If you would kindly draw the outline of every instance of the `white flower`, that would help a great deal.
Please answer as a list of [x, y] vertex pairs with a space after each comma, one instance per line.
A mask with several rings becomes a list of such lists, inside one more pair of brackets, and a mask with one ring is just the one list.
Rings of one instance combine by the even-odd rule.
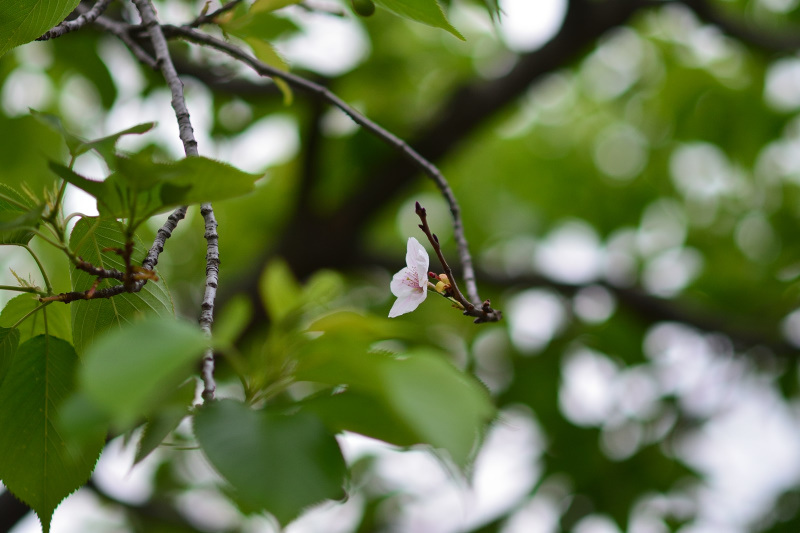
[[411, 237], [408, 239], [406, 260], [407, 266], [394, 275], [390, 285], [391, 291], [397, 298], [389, 313], [390, 318], [413, 311], [425, 300], [427, 293], [429, 257], [424, 247], [415, 239]]

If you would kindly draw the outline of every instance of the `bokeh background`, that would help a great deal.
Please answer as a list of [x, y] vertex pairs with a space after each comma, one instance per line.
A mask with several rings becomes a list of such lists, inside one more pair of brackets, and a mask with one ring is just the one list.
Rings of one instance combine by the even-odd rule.
[[[479, 0], [442, 2], [466, 42], [435, 29], [401, 20], [380, 8], [370, 19], [357, 18], [344, 2], [312, 0], [277, 12], [292, 23], [273, 42], [296, 72], [320, 82], [440, 165], [462, 205], [466, 231], [476, 261], [480, 293], [506, 314], [503, 323], [475, 326], [435, 297], [403, 319], [486, 385], [500, 411], [466, 481], [427, 449], [399, 450], [354, 434], [339, 439], [354, 472], [348, 501], [320, 504], [286, 529], [290, 533], [312, 532], [715, 533], [800, 532], [800, 403], [798, 399], [800, 328], [800, 30], [798, 0], [500, 0], [502, 15], [493, 21]], [[201, 153], [265, 175], [254, 195], [216, 205], [221, 240], [220, 308], [253, 294], [265, 263], [281, 256], [301, 280], [320, 269], [333, 269], [341, 282], [336, 297], [327, 305], [388, 313], [390, 276], [402, 266], [407, 237], [419, 237], [412, 205], [419, 200], [455, 264], [447, 207], [431, 183], [342, 114], [298, 92], [288, 107], [276, 88], [217, 54], [174, 44]], [[182, 155], [167, 88], [115, 39], [90, 28], [55, 41], [25, 45], [0, 59], [0, 162], [8, 170], [42, 173], [33, 152], [55, 150], [56, 139], [28, 116], [28, 108], [59, 114], [69, 128], [91, 139], [150, 119], [160, 123], [152, 134], [122, 140], [127, 151], [150, 146], [167, 157]], [[119, 438], [109, 443], [90, 484], [69, 498], [55, 514], [52, 532], [274, 531], [269, 518], [244, 516], [225, 499], [218, 478], [197, 450], [161, 449], [132, 469], [133, 450]], [[159, 265], [173, 292], [178, 311], [191, 318], [199, 308], [204, 267], [202, 221], [196, 212], [178, 229]], [[164, 22], [184, 23], [199, 14], [203, 2], [164, 0], [155, 3]], [[26, 256], [2, 249], [0, 281], [14, 284], [12, 273], [34, 272]], [[100, 160], [86, 153], [75, 169], [99, 180], [106, 172]], [[69, 190], [68, 210], [91, 214], [95, 205], [77, 190]], [[6, 526], [15, 533], [40, 530], [31, 514]], [[269, 318], [255, 310], [243, 339], [266, 327]], [[0, 516], [10, 517], [10, 496], [0, 492]], [[132, 17], [128, 7], [116, 4], [109, 16]], [[190, 427], [177, 432], [190, 442]]]

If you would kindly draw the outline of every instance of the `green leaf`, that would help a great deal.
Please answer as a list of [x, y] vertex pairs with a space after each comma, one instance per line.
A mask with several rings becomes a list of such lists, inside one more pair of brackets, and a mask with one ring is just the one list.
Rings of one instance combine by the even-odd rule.
[[[164, 280], [160, 278], [158, 282], [148, 281], [140, 291], [135, 293], [123, 293], [111, 298], [75, 301], [68, 305], [72, 308], [72, 328], [74, 343], [78, 353], [83, 354], [95, 337], [106, 330], [130, 323], [138, 316], [153, 315], [167, 319], [174, 315], [172, 300]], [[70, 238], [70, 246], [76, 254], [95, 266], [105, 268], [111, 268], [124, 271], [125, 266], [121, 256], [104, 249], [124, 247], [125, 239], [124, 234], [115, 221], [104, 221], [86, 216], [75, 225]], [[89, 289], [96, 279], [89, 273], [76, 269], [73, 264], [71, 268], [72, 287], [76, 291], [84, 291]], [[147, 252], [139, 239], [134, 239], [134, 248], [132, 262], [139, 265]], [[98, 289], [119, 285], [121, 281], [106, 279], [99, 284]]]
[[136, 125], [119, 132], [94, 140], [87, 140], [70, 132], [64, 127], [60, 117], [52, 114], [41, 112], [31, 109], [31, 115], [44, 124], [62, 136], [72, 157], [76, 157], [93, 149], [104, 159], [110, 168], [114, 168], [116, 153], [115, 149], [118, 141], [122, 136], [132, 134], [142, 134], [148, 132], [155, 126], [155, 122], [144, 123]]
[[169, 163], [158, 163], [140, 156], [130, 158], [116, 157], [116, 171], [102, 182], [88, 179], [62, 165], [51, 162], [50, 167], [60, 177], [96, 198], [98, 211], [103, 217], [132, 219], [135, 225], [151, 216], [178, 206], [222, 200], [251, 192], [254, 188], [254, 183], [262, 176], [245, 173], [225, 163], [201, 157], [192, 157]]
[[15, 47], [34, 40], [62, 21], [65, 17], [77, 7], [79, 0], [28, 0], [24, 2], [6, 0], [0, 3], [0, 57]]
[[104, 444], [104, 434], [97, 435], [91, 448], [76, 450], [63, 440], [55, 425], [58, 407], [72, 391], [75, 369], [78, 364], [78, 357], [71, 345], [63, 340], [41, 335], [20, 345], [10, 370], [0, 389], [0, 445], [0, 479], [13, 494], [32, 508], [38, 515], [44, 531], [48, 532], [53, 512], [62, 500], [86, 482], [92, 471]]
[[285, 261], [279, 260], [274, 260], [267, 267], [263, 273], [259, 285], [262, 301], [271, 319], [276, 322], [280, 322], [304, 303], [301, 298], [302, 290]]
[[431, 26], [444, 29], [460, 39], [465, 40], [463, 36], [450, 24], [436, 0], [374, 0], [375, 3], [391, 11], [397, 15], [406, 18]]
[[[24, 342], [31, 338], [41, 334], [47, 334], [67, 341], [72, 343], [72, 329], [70, 323], [70, 311], [69, 306], [57, 303], [52, 303], [28, 317], [17, 326], [20, 336], [20, 342]], [[41, 305], [37, 297], [30, 294], [22, 294], [15, 297], [8, 302], [0, 314], [0, 327], [10, 328], [18, 323], [20, 319]]]
[[135, 458], [135, 464], [140, 462], [159, 446], [162, 442], [180, 423], [188, 414], [195, 396], [196, 380], [188, 380], [176, 390], [172, 397], [160, 407], [156, 413], [150, 417], [144, 427], [143, 432], [137, 446]]
[[304, 0], [256, 0], [251, 8], [251, 11], [264, 12], [269, 12], [277, 10], [290, 5], [301, 3]]
[[107, 333], [97, 339], [87, 350], [79, 378], [80, 387], [90, 400], [112, 417], [112, 421], [120, 428], [125, 428], [138, 419], [149, 415], [166, 399], [170, 398], [178, 386], [192, 374], [193, 364], [200, 360], [201, 354], [208, 345], [208, 341], [199, 326], [167, 317], [150, 317]]
[[[252, 37], [248, 37], [244, 39], [247, 44], [251, 46], [257, 58], [263, 62], [282, 71], [289, 71], [289, 64], [278, 53], [270, 43], [263, 39]], [[271, 77], [272, 80], [283, 94], [283, 99], [284, 105], [291, 105], [293, 98], [293, 94], [289, 85], [283, 80], [277, 77]]]
[[222, 400], [205, 405], [195, 416], [194, 431], [198, 441], [210, 462], [237, 491], [237, 497], [247, 505], [270, 512], [283, 524], [292, 520], [306, 507], [326, 499], [337, 499], [345, 496], [342, 488], [346, 471], [345, 464], [336, 440], [315, 416], [304, 413], [289, 415], [271, 413], [264, 410], [254, 410], [236, 400]]
[[0, 244], [27, 244], [33, 237], [35, 233], [23, 227], [38, 227], [44, 205], [35, 206], [31, 200], [5, 184], [0, 183]]
[[328, 397], [317, 397], [307, 402], [310, 410], [316, 413], [335, 430], [349, 430], [399, 445], [427, 444], [447, 451], [455, 463], [463, 468], [469, 464], [488, 424], [496, 413], [486, 390], [472, 378], [458, 370], [437, 353], [429, 350], [419, 349], [404, 353], [400, 359], [383, 353], [352, 350], [352, 340], [341, 334], [339, 339], [324, 335], [309, 344], [300, 360], [295, 379], [334, 385], [347, 385], [346, 392]]
[[4, 328], [0, 328], [0, 387], [10, 369], [19, 344], [19, 331], [15, 329]]

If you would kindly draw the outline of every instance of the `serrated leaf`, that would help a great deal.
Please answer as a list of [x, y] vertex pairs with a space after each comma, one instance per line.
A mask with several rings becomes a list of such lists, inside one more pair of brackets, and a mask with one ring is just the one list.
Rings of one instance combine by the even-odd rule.
[[[20, 342], [24, 342], [33, 337], [45, 333], [72, 343], [72, 329], [70, 323], [70, 310], [68, 305], [54, 303], [45, 307], [28, 317], [17, 326], [20, 336]], [[0, 327], [10, 328], [18, 323], [20, 319], [38, 307], [40, 303], [37, 297], [30, 294], [22, 294], [15, 297], [8, 302], [0, 313]]]
[[91, 150], [95, 150], [106, 162], [109, 168], [114, 168], [116, 154], [115, 150], [116, 144], [121, 137], [125, 135], [146, 133], [155, 126], [155, 122], [142, 123], [104, 137], [93, 140], [87, 140], [68, 131], [64, 126], [60, 118], [55, 115], [41, 112], [31, 109], [31, 115], [60, 135], [64, 140], [72, 157], [76, 157]]
[[242, 195], [253, 191], [255, 182], [262, 176], [245, 173], [228, 164], [203, 157], [192, 157], [169, 163], [157, 163], [143, 157], [126, 158], [116, 157], [116, 171], [102, 182], [89, 179], [60, 164], [51, 162], [50, 167], [58, 176], [95, 197], [100, 215], [105, 218], [125, 218], [133, 220], [135, 225], [151, 216], [178, 206], [222, 200]]
[[0, 328], [0, 387], [10, 369], [19, 344], [19, 331], [15, 329], [5, 328]]
[[375, 3], [391, 11], [397, 15], [421, 23], [446, 30], [461, 40], [465, 40], [463, 36], [450, 24], [440, 6], [436, 0], [374, 0]]
[[11, 368], [0, 389], [0, 472], [0, 479], [15, 496], [30, 506], [39, 516], [44, 532], [48, 532], [52, 515], [59, 503], [88, 480], [104, 444], [104, 434], [97, 435], [91, 447], [77, 450], [62, 439], [55, 425], [58, 407], [73, 390], [74, 374], [79, 359], [71, 345], [62, 340], [42, 335], [31, 339], [19, 346]]
[[80, 388], [95, 405], [107, 413], [118, 428], [127, 428], [132, 423], [151, 414], [159, 404], [173, 395], [176, 388], [192, 374], [194, 365], [208, 345], [208, 341], [199, 326], [167, 317], [151, 317], [108, 332], [99, 338], [87, 349], [79, 378]]
[[36, 229], [39, 225], [44, 205], [35, 206], [30, 199], [25, 197], [14, 189], [0, 182], [0, 244], [26, 244], [33, 238], [34, 234], [30, 229], [24, 229], [32, 227]]
[[289, 415], [271, 413], [263, 410], [254, 410], [239, 402], [231, 400], [222, 400], [205, 405], [195, 416], [194, 431], [197, 439], [210, 462], [236, 490], [237, 499], [254, 508], [266, 510], [284, 524], [296, 517], [304, 508], [326, 499], [337, 499], [345, 496], [342, 488], [346, 471], [345, 464], [336, 440], [314, 416], [304, 413]]
[[295, 379], [334, 385], [347, 385], [347, 390], [339, 395], [315, 398], [307, 402], [309, 409], [316, 413], [334, 429], [354, 431], [398, 445], [427, 444], [447, 451], [455, 463], [463, 468], [469, 464], [495, 411], [487, 392], [479, 383], [450, 364], [439, 354], [426, 350], [416, 350], [405, 353], [400, 358], [381, 353], [354, 350], [351, 338], [328, 338], [324, 335], [308, 345], [300, 357]]
[[174, 392], [173, 396], [159, 408], [157, 412], [148, 418], [137, 446], [134, 465], [139, 463], [158, 447], [169, 434], [176, 429], [179, 424], [188, 414], [195, 396], [196, 380], [188, 380]]
[[[145, 315], [153, 315], [170, 319], [174, 314], [172, 301], [164, 279], [160, 278], [158, 282], [148, 281], [140, 291], [135, 293], [123, 293], [108, 299], [83, 300], [71, 302], [73, 340], [78, 353], [83, 354], [96, 336], [109, 329], [132, 323], [135, 318]], [[74, 252], [88, 262], [96, 266], [124, 271], [125, 266], [121, 256], [103, 249], [124, 247], [125, 239], [124, 234], [115, 221], [105, 221], [90, 217], [81, 219], [75, 226], [70, 237], [70, 245]], [[88, 290], [96, 279], [89, 273], [76, 269], [74, 265], [70, 268], [73, 290], [78, 291]], [[134, 239], [134, 248], [132, 260], [135, 264], [140, 264], [146, 252], [145, 248], [138, 239]], [[118, 280], [106, 279], [99, 284], [98, 289], [121, 284]]]
[[76, 8], [80, 0], [30, 0], [23, 2], [6, 1], [0, 2], [0, 57], [15, 47], [34, 40], [62, 21], [66, 16]]

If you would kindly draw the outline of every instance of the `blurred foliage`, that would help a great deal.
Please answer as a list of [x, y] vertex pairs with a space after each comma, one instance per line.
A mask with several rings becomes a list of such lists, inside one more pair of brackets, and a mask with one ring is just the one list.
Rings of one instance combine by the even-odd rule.
[[[514, 499], [462, 530], [515, 532], [525, 509], [544, 505], [558, 517], [554, 531], [570, 531], [594, 516], [609, 517], [621, 531], [688, 531], [715, 523], [714, 493], [741, 531], [798, 531], [798, 472], [785, 473], [738, 510], [721, 496], [719, 475], [691, 449], [758, 391], [774, 412], [790, 412], [796, 433], [798, 380], [800, 241], [796, 238], [800, 206], [800, 61], [789, 52], [770, 52], [701, 19], [680, 1], [640, 11], [573, 57], [549, 49], [551, 65], [527, 90], [468, 132], [439, 131], [455, 140], [437, 161], [461, 205], [466, 233], [479, 270], [478, 288], [507, 318], [500, 324], [475, 326], [433, 294], [417, 311], [388, 323], [390, 275], [402, 267], [406, 239], [417, 234], [412, 204], [420, 199], [438, 225], [445, 255], [460, 274], [445, 205], [431, 181], [408, 178], [389, 200], [368, 205], [370, 217], [359, 218], [350, 204], [360, 191], [379, 186], [394, 152], [368, 133], [299, 91], [289, 107], [272, 84], [222, 84], [239, 77], [228, 59], [181, 44], [173, 48], [199, 132], [200, 154], [215, 156], [278, 116], [289, 123], [300, 144], [283, 159], [271, 163], [250, 195], [215, 202], [222, 260], [217, 311], [219, 391], [228, 401], [200, 411], [198, 437], [228, 484], [198, 478], [195, 452], [174, 449], [198, 444], [184, 424], [187, 394], [162, 396], [164, 412], [142, 409], [124, 416], [148, 420], [139, 460], [177, 426], [159, 449], [151, 499], [139, 506], [120, 503], [132, 531], [194, 531], [169, 504], [200, 489], [231, 497], [237, 508], [236, 531], [260, 508], [278, 504], [284, 522], [318, 499], [340, 497], [341, 453], [329, 435], [347, 428], [406, 448], [422, 441], [440, 449], [441, 468], [468, 471], [476, 455], [474, 430], [493, 416], [483, 388], [455, 368], [472, 374], [485, 385], [499, 414], [490, 433], [521, 408], [545, 442], [527, 466], [537, 478]], [[423, 138], [452, 99], [505, 77], [514, 65], [538, 52], [511, 52], [498, 25], [495, 2], [485, 0], [441, 2], [449, 16], [432, 25], [457, 28], [467, 41], [435, 28], [399, 19], [384, 8], [398, 3], [384, 0], [369, 18], [354, 15], [349, 1], [333, 3], [367, 43], [359, 60], [331, 71], [293, 60], [290, 45], [320, 16], [295, 5], [269, 13], [240, 9], [225, 31], [246, 41], [256, 32], [295, 72], [319, 82], [410, 144]], [[25, 205], [45, 205], [57, 180], [46, 161], [69, 163], [67, 143], [26, 109], [59, 115], [66, 129], [86, 139], [100, 138], [154, 118], [143, 111], [157, 105], [160, 128], [175, 129], [162, 81], [108, 36], [89, 28], [54, 41], [23, 45], [0, 59], [0, 152], [2, 184], [22, 192]], [[318, 465], [292, 457], [284, 474], [314, 477], [325, 490], [240, 498], [254, 480], [242, 474], [241, 455], [261, 446], [274, 425], [287, 440], [269, 444], [292, 454], [291, 441], [306, 432], [319, 444]], [[383, 456], [366, 454], [348, 465], [347, 492], [361, 513], [354, 531], [401, 531], [414, 490], [394, 487], [379, 467]], [[199, 312], [206, 265], [202, 218], [193, 208], [170, 240], [158, 263], [179, 316], [194, 320]], [[734, 0], [709, 3], [724, 20], [737, 20], [758, 36], [782, 36], [800, 25], [800, 8], [792, 1]], [[10, 375], [14, 352], [46, 332], [41, 322], [27, 322], [17, 343], [7, 331], [36, 304], [31, 296], [4, 297], [0, 372]], [[163, 159], [176, 154], [163, 135], [150, 132], [141, 143], [121, 146]], [[747, 455], [748, 433], [774, 439], [767, 421], [726, 435], [732, 449]], [[50, 335], [70, 337], [64, 305], [48, 307]], [[255, 421], [229, 442], [215, 437], [228, 416]], [[183, 0], [166, 0], [157, 6], [170, 14], [197, 16], [202, 6]], [[64, 265], [42, 252], [58, 291], [65, 283]], [[19, 271], [12, 252], [0, 262], [42, 287], [38, 271]], [[150, 243], [163, 219], [159, 216], [139, 228], [140, 241]], [[81, 155], [75, 169], [95, 178], [100, 161]], [[255, 161], [269, 140], [257, 140], [237, 155]], [[0, 199], [3, 222], [25, 211]], [[5, 267], [1, 284], [18, 284]], [[318, 244], [349, 242], [331, 252]], [[756, 455], [743, 460], [757, 465], [770, 458]], [[288, 262], [274, 256], [300, 248]], [[318, 240], [303, 242], [305, 224]], [[253, 466], [260, 473], [276, 466], [267, 462]], [[347, 394], [331, 394], [341, 384], [349, 385]], [[769, 408], [752, 404], [766, 421]], [[592, 7], [618, 9], [613, 0]]]

